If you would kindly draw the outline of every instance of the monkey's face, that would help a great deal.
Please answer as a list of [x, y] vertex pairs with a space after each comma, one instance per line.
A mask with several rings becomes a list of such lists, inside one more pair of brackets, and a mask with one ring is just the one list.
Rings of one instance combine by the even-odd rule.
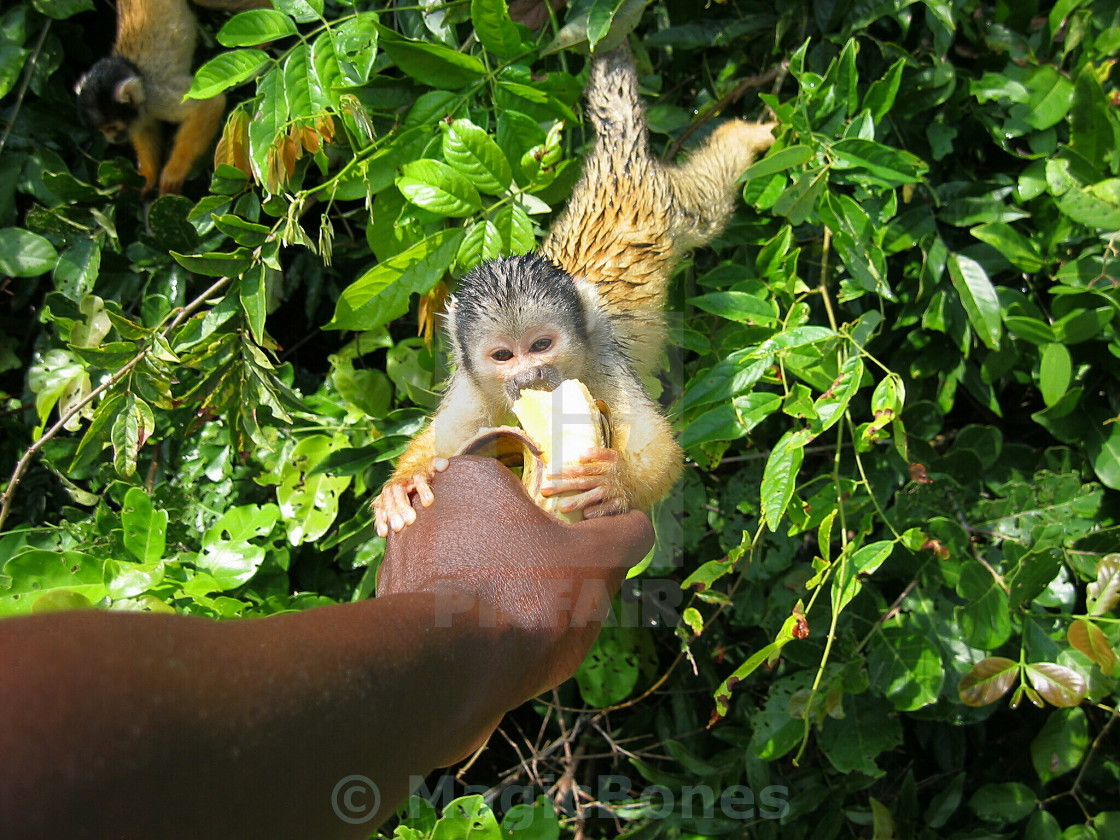
[[117, 120], [98, 126], [98, 128], [110, 143], [121, 144], [128, 142], [129, 138], [129, 127], [127, 123]]
[[529, 389], [551, 391], [567, 378], [579, 378], [579, 359], [568, 332], [556, 325], [543, 325], [527, 329], [515, 338], [499, 334], [493, 335], [479, 345], [480, 356], [477, 360], [475, 369], [483, 380], [488, 380], [493, 391], [502, 393], [510, 405], [520, 396], [522, 390]]

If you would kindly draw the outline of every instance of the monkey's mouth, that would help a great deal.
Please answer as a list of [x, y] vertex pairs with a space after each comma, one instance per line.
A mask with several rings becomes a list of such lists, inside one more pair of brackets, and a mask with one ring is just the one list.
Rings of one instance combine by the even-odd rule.
[[511, 403], [517, 400], [525, 390], [539, 390], [550, 392], [556, 389], [564, 379], [553, 366], [541, 366], [516, 375], [506, 382], [505, 389]]

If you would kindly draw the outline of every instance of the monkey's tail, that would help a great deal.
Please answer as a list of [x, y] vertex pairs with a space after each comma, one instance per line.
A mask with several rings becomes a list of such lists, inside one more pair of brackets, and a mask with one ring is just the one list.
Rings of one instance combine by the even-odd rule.
[[648, 159], [650, 155], [644, 108], [639, 98], [638, 81], [632, 56], [628, 47], [624, 46], [593, 57], [586, 95], [586, 112], [597, 133], [597, 146], [609, 151], [607, 160], [628, 166], [638, 159]]

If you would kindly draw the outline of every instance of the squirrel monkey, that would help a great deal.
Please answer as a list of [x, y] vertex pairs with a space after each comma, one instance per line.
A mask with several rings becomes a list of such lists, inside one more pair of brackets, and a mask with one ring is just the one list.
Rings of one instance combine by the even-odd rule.
[[[225, 98], [222, 94], [206, 100], [182, 100], [192, 82], [192, 61], [197, 39], [197, 22], [185, 0], [118, 0], [117, 36], [111, 55], [96, 62], [77, 84], [79, 110], [84, 124], [100, 130], [111, 143], [131, 142], [136, 152], [138, 173], [145, 178], [144, 194], [152, 191], [158, 180], [160, 194], [178, 192], [195, 162], [208, 147], [217, 132], [224, 114]], [[270, 0], [193, 0], [200, 6], [238, 12], [248, 9], [270, 7]], [[162, 146], [161, 121], [179, 124], [172, 150], [161, 172]]]
[[682, 454], [670, 426], [640, 381], [655, 370], [666, 339], [663, 313], [669, 276], [685, 251], [709, 241], [720, 232], [735, 207], [736, 180], [758, 153], [772, 145], [774, 123], [725, 122], [683, 165], [664, 164], [651, 155], [636, 73], [628, 50], [621, 49], [593, 57], [585, 109], [598, 135], [570, 201], [544, 241], [540, 254], [500, 259], [481, 265], [466, 275], [448, 308], [446, 326], [456, 367], [435, 418], [411, 443], [373, 506], [378, 535], [401, 530], [416, 519], [409, 499], [414, 492], [426, 507], [434, 499], [428, 482], [480, 429], [505, 423], [522, 388], [554, 389], [564, 379], [578, 379], [611, 410], [612, 448], [587, 451], [577, 464], [566, 464], [541, 487], [543, 496], [571, 493], [559, 506], [565, 512], [582, 510], [585, 516], [611, 515], [633, 508], [647, 510], [670, 490], [682, 468]]

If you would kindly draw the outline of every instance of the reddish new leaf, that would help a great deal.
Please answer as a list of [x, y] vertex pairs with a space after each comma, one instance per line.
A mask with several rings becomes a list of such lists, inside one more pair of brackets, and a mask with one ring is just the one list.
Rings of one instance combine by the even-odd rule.
[[1112, 676], [1117, 662], [1117, 656], [1104, 633], [1097, 625], [1085, 620], [1078, 620], [1071, 625], [1067, 634], [1068, 640], [1072, 646], [1087, 656], [1100, 667], [1101, 671], [1107, 676]]
[[1079, 674], [1071, 669], [1052, 663], [1042, 662], [1025, 666], [1026, 674], [1031, 685], [1046, 702], [1059, 707], [1070, 707], [1079, 705], [1086, 695], [1087, 689], [1085, 681]]
[[961, 700], [967, 705], [979, 707], [994, 702], [1011, 689], [1017, 677], [1018, 663], [1003, 657], [989, 657], [977, 663], [962, 679], [958, 689]]

